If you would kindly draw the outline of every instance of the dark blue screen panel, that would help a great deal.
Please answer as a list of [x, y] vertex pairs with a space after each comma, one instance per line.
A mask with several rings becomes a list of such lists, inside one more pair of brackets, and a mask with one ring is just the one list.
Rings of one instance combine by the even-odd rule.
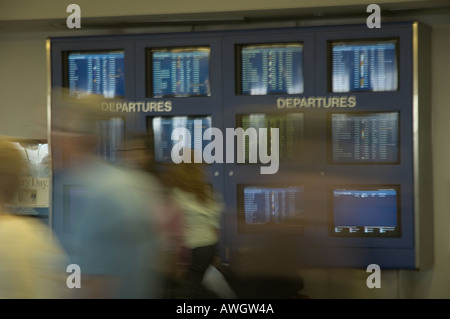
[[332, 78], [332, 92], [382, 91], [396, 91], [398, 87], [397, 45], [396, 41], [383, 41], [362, 43], [354, 42], [334, 42], [331, 44]]
[[151, 71], [147, 76], [151, 75], [151, 80], [149, 79], [152, 84], [149, 96], [154, 98], [171, 97], [211, 96], [211, 92], [209, 71], [210, 67], [210, 47], [194, 47], [192, 48], [176, 48], [154, 49], [146, 51], [151, 56], [147, 59], [151, 65]]
[[399, 212], [399, 186], [383, 187], [359, 186], [357, 187], [337, 187], [332, 189], [332, 221], [331, 234], [334, 236], [339, 236], [374, 237], [397, 237], [400, 235]]
[[106, 98], [124, 97], [125, 93], [125, 89], [124, 78], [125, 74], [124, 65], [124, 51], [90, 52], [85, 52], [71, 52], [67, 53], [65, 62], [67, 66], [65, 83], [65, 86], [69, 88], [70, 95], [78, 95], [91, 94], [102, 95]]
[[399, 112], [357, 112], [355, 113], [334, 113], [330, 114], [329, 125], [329, 147], [330, 161], [335, 164], [346, 163], [354, 163], [394, 164], [399, 162]]
[[[208, 140], [203, 140], [203, 134], [207, 128], [211, 128], [212, 122], [211, 116], [175, 116], [171, 117], [147, 117], [147, 129], [149, 134], [152, 138], [154, 146], [154, 151], [155, 161], [158, 163], [173, 163], [171, 155], [172, 148], [180, 141], [176, 140], [172, 140], [172, 132], [177, 128], [186, 128], [190, 133], [191, 139], [190, 144], [190, 148], [197, 152], [203, 152], [204, 147], [212, 141]], [[186, 147], [188, 147], [188, 141], [186, 141]]]
[[239, 226], [240, 230], [244, 232], [256, 230], [255, 226], [282, 225], [296, 226], [299, 228], [303, 228], [305, 203], [304, 202], [304, 186], [281, 186], [259, 185], [238, 185], [238, 196]]
[[291, 43], [287, 44], [271, 44], [245, 45], [239, 46], [238, 57], [240, 61], [240, 75], [238, 93], [244, 95], [259, 95], [282, 94], [301, 94], [304, 90], [303, 67], [303, 44], [299, 43]]

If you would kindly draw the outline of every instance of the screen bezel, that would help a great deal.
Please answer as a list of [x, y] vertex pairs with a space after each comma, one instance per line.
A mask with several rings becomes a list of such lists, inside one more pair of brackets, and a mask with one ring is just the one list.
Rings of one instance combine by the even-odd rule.
[[[328, 71], [328, 92], [333, 94], [364, 93], [375, 93], [392, 92], [396, 92], [400, 91], [400, 52], [400, 41], [399, 37], [391, 37], [387, 38], [375, 38], [351, 39], [331, 40], [327, 41]], [[395, 63], [397, 75], [397, 86], [396, 90], [391, 90], [375, 91], [371, 89], [366, 89], [343, 91], [337, 92], [333, 91], [333, 45], [369, 45], [382, 44], [384, 43], [395, 43]]]
[[[401, 135], [400, 137], [401, 129], [401, 114], [399, 110], [388, 110], [384, 111], [370, 111], [330, 112], [327, 115], [327, 160], [328, 164], [333, 165], [399, 165], [401, 162]], [[332, 114], [343, 114], [351, 116], [357, 116], [375, 114], [381, 114], [383, 113], [397, 113], [397, 138], [398, 136], [397, 145], [397, 161], [375, 161], [371, 160], [363, 161], [362, 160], [356, 161], [333, 161], [333, 145], [332, 138], [333, 134], [332, 121]]]
[[[154, 47], [147, 47], [145, 50], [145, 59], [146, 81], [146, 98], [192, 98], [211, 97], [213, 89], [211, 85], [211, 54], [212, 50], [210, 45], [187, 45], [185, 46], [176, 46]], [[180, 50], [185, 51], [201, 51], [207, 49], [208, 51], [208, 80], [210, 84], [209, 88], [209, 92], [206, 94], [183, 94], [181, 95], [177, 94], [155, 95], [154, 92], [154, 86], [153, 82], [154, 78], [153, 71], [154, 73], [153, 64], [153, 53], [156, 52], [166, 51], [172, 53]]]
[[[89, 95], [101, 96], [106, 99], [120, 99], [125, 97], [127, 92], [126, 91], [126, 86], [125, 79], [126, 73], [125, 64], [126, 66], [125, 59], [125, 49], [121, 48], [111, 49], [89, 50], [78, 50], [62, 51], [62, 87], [67, 88], [70, 92], [69, 75], [69, 56], [72, 54], [85, 54], [89, 55], [102, 54], [115, 53], [119, 53], [123, 55], [124, 62], [123, 87], [124, 95], [116, 95], [113, 97], [108, 97], [103, 94], [99, 94], [91, 93]], [[67, 95], [72, 98], [79, 98], [81, 95], [72, 94], [68, 93]]]
[[[401, 188], [400, 184], [337, 184], [329, 186], [328, 215], [328, 232], [330, 237], [349, 238], [399, 238], [402, 236], [401, 217]], [[333, 228], [340, 226], [346, 226], [344, 225], [335, 225], [334, 218], [334, 191], [339, 189], [352, 191], [377, 190], [385, 189], [388, 190], [395, 190], [396, 192], [397, 226], [395, 230], [384, 234], [378, 233], [360, 233], [360, 232], [352, 234], [347, 232], [340, 234], [335, 232]], [[364, 225], [360, 225], [360, 227], [364, 227]]]
[[[304, 46], [305, 46], [303, 41], [288, 41], [290, 42], [258, 43], [247, 43], [235, 44], [235, 83], [235, 89], [236, 95], [243, 96], [259, 96], [282, 95], [300, 95], [304, 94], [305, 90], [305, 69]], [[302, 70], [301, 76], [303, 80], [303, 87], [302, 92], [295, 93], [281, 92], [268, 92], [264, 94], [257, 94], [243, 93], [242, 86], [242, 81], [243, 77], [242, 70], [242, 50], [247, 47], [259, 47], [264, 48], [277, 47], [281, 47], [286, 48], [293, 45], [302, 47], [302, 52], [303, 58], [301, 62]]]

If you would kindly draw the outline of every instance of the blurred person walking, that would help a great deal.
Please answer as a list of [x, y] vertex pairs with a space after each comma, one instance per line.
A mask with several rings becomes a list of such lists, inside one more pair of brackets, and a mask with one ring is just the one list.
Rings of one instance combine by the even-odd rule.
[[69, 290], [66, 285], [66, 268], [68, 264], [66, 255], [56, 239], [51, 236], [50, 229], [42, 223], [30, 217], [15, 215], [9, 213], [7, 208], [19, 189], [21, 178], [25, 175], [26, 171], [23, 158], [19, 149], [9, 139], [2, 137], [0, 141], [0, 298], [26, 299], [30, 298], [43, 299], [70, 297]]
[[186, 290], [181, 297], [196, 298], [203, 298], [207, 297], [205, 288], [202, 282], [208, 267], [212, 264], [217, 252], [217, 245], [219, 240], [220, 220], [223, 204], [221, 200], [212, 190], [210, 185], [206, 183], [205, 166], [200, 163], [182, 163], [173, 166], [168, 176], [166, 176], [166, 183], [170, 188], [171, 197], [183, 212], [184, 232], [183, 230], [184, 239], [183, 243], [190, 253], [188, 266], [183, 277], [188, 285]]
[[161, 183], [155, 191], [157, 192], [162, 205], [157, 210], [154, 206], [149, 211], [150, 216], [154, 219], [154, 222], [157, 227], [157, 233], [161, 246], [161, 252], [158, 265], [151, 265], [154, 272], [155, 268], [161, 275], [163, 285], [162, 298], [173, 298], [172, 292], [176, 283], [179, 279], [179, 267], [183, 244], [183, 233], [182, 212], [178, 206], [172, 201], [168, 189], [165, 185], [164, 175], [155, 167], [154, 156], [151, 140], [149, 135], [145, 133], [135, 133], [128, 136], [123, 156], [125, 166], [136, 168], [142, 171], [142, 177], [149, 176], [150, 180], [155, 178]]
[[69, 159], [62, 171], [63, 185], [79, 185], [85, 190], [79, 198], [78, 207], [82, 207], [79, 221], [74, 227], [74, 242], [71, 246], [70, 255], [74, 263], [80, 265], [81, 275], [81, 289], [77, 289], [79, 298], [157, 298], [161, 296], [161, 276], [152, 265], [159, 265], [160, 247], [157, 224], [152, 216], [157, 215], [151, 211], [160, 208], [159, 182], [136, 167], [121, 167], [107, 163], [97, 153], [99, 136], [97, 132], [98, 123], [110, 120], [108, 113], [100, 110], [101, 103], [94, 96], [77, 100], [68, 100], [53, 108], [52, 117], [52, 144], [55, 150], [61, 152]]

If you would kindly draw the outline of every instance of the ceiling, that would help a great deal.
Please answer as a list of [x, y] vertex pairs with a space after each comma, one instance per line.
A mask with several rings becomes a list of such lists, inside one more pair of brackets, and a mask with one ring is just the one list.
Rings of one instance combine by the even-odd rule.
[[[248, 28], [270, 23], [285, 24], [291, 24], [299, 26], [333, 24], [337, 21], [342, 21], [358, 23], [364, 23], [370, 14], [366, 12], [366, 5], [347, 5], [343, 6], [311, 7], [287, 9], [265, 10], [229, 11], [194, 13], [161, 14], [122, 16], [82, 17], [82, 28], [84, 32], [101, 29], [113, 32], [133, 32], [139, 30], [158, 30], [162, 28], [181, 28], [189, 30], [215, 28], [243, 27]], [[411, 20], [417, 20], [432, 26], [443, 27], [450, 27], [450, 0], [443, 1], [424, 0], [419, 1], [391, 3], [381, 5], [381, 22]], [[66, 20], [61, 18], [51, 19], [0, 20], [0, 32], [63, 32], [74, 31], [66, 27]]]

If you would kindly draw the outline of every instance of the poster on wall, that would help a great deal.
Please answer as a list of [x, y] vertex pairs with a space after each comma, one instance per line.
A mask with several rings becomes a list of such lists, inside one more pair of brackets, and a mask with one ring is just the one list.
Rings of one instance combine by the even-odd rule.
[[15, 143], [22, 153], [25, 164], [26, 170], [24, 175], [21, 179], [21, 184], [12, 202], [8, 207], [11, 212], [15, 214], [38, 217], [44, 221], [48, 221], [49, 209], [50, 187], [51, 166], [47, 141], [39, 140], [20, 140]]

